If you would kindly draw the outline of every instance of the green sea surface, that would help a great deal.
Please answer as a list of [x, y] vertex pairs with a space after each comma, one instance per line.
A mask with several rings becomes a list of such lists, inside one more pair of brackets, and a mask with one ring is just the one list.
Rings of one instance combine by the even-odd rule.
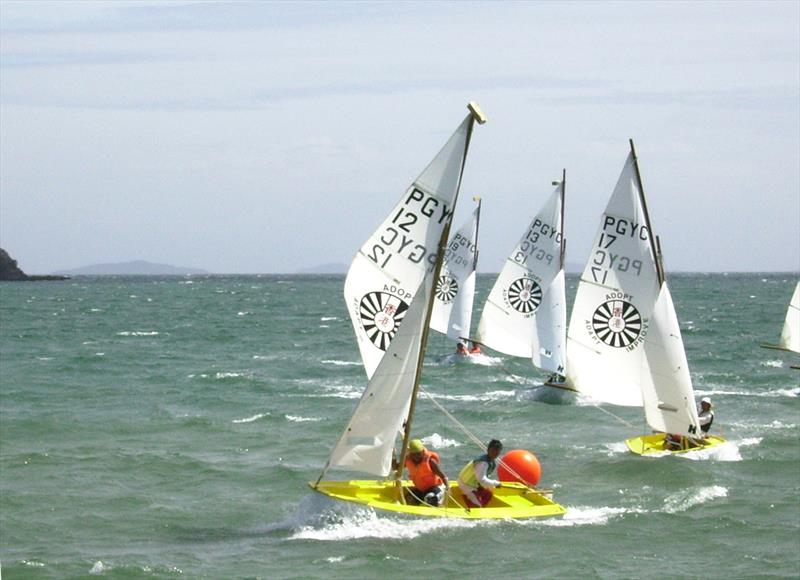
[[[717, 414], [713, 430], [730, 441], [723, 447], [679, 457], [642, 458], [626, 451], [624, 439], [648, 432], [641, 409], [604, 406], [541, 386], [544, 377], [528, 362], [488, 351], [466, 362], [453, 356], [454, 345], [440, 335], [431, 336], [422, 387], [482, 439], [501, 438], [509, 448], [531, 449], [543, 465], [543, 481], [569, 513], [560, 519], [486, 522], [412, 519], [330, 500], [306, 487], [318, 475], [367, 383], [342, 295], [343, 276], [80, 277], [64, 282], [0, 284], [0, 564], [3, 578], [409, 578], [460, 578], [477, 568], [488, 578], [798, 578], [800, 572], [800, 372], [789, 368], [800, 356], [758, 347], [777, 340], [798, 274], [683, 274], [669, 277], [697, 396], [712, 396]], [[443, 466], [452, 475], [477, 452], [462, 433], [422, 396], [413, 433], [441, 454]], [[474, 326], [494, 277], [482, 274], [478, 280]], [[568, 297], [575, 297], [576, 276], [569, 276]]]

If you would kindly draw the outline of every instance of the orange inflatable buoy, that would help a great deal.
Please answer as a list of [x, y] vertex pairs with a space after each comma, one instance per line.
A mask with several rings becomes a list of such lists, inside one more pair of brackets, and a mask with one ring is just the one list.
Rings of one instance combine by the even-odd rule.
[[539, 481], [541, 477], [541, 467], [538, 460], [532, 453], [526, 450], [516, 449], [508, 452], [499, 459], [497, 471], [499, 480], [505, 482], [519, 482], [524, 483], [530, 486], [535, 486]]

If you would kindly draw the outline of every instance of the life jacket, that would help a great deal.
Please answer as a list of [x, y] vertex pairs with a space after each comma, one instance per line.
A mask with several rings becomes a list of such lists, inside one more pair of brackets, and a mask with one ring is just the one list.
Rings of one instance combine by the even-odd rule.
[[496, 462], [489, 458], [488, 454], [484, 454], [471, 461], [463, 468], [459, 474], [459, 480], [470, 487], [477, 488], [481, 487], [475, 472], [475, 464], [479, 462], [485, 462], [488, 466], [486, 472], [486, 476], [490, 476], [494, 471], [496, 467]]
[[469, 353], [472, 354], [480, 354], [481, 352], [481, 350], [479, 346], [478, 345], [474, 345], [474, 346], [470, 348]]
[[430, 464], [430, 460], [433, 459], [438, 463], [440, 459], [438, 453], [425, 450], [423, 453], [423, 458], [419, 463], [415, 463], [410, 457], [406, 459], [405, 464], [411, 479], [417, 489], [425, 491], [435, 486], [441, 485], [443, 481], [433, 470]]
[[710, 417], [710, 421], [706, 424], [701, 426], [701, 430], [703, 433], [707, 433], [710, 429], [711, 425], [713, 424], [714, 418], [714, 412], [710, 410], [708, 413], [709, 413]]

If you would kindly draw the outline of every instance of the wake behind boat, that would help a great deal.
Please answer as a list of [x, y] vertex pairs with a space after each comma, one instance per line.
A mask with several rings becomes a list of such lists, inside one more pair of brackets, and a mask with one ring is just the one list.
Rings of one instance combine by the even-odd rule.
[[[477, 519], [492, 518], [522, 518], [561, 515], [566, 511], [539, 491], [522, 484], [505, 484], [485, 507], [469, 509], [459, 489], [447, 489], [445, 503], [440, 507], [407, 504], [404, 489], [409, 486], [402, 479], [410, 438], [435, 297], [435, 281], [439, 280], [447, 241], [474, 122], [484, 123], [485, 119], [477, 105], [469, 103], [470, 113], [444, 147], [404, 196], [400, 203], [357, 255], [347, 276], [345, 292], [367, 372], [371, 378], [345, 430], [336, 444], [324, 469], [315, 483], [308, 483], [313, 489], [334, 499], [358, 503], [379, 509], [416, 515]], [[328, 469], [343, 469], [379, 476], [377, 480], [322, 481]], [[398, 453], [394, 452], [398, 433], [403, 439]], [[402, 234], [405, 243], [396, 247], [391, 244]], [[403, 285], [401, 296], [390, 292], [398, 285]], [[416, 248], [411, 254], [402, 252], [409, 245]]]

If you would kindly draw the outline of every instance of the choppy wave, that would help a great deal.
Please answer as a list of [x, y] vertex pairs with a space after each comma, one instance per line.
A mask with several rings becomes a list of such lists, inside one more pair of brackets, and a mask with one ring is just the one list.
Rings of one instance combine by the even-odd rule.
[[449, 395], [430, 393], [431, 396], [436, 399], [466, 402], [486, 402], [514, 398], [516, 394], [516, 390], [498, 390], [476, 395]]
[[344, 541], [362, 539], [395, 539], [402, 540], [413, 539], [429, 533], [444, 529], [467, 529], [491, 523], [450, 518], [412, 519], [387, 515], [379, 515], [373, 509], [360, 507], [335, 521], [319, 526], [308, 525], [302, 526], [291, 535], [290, 540]]
[[496, 366], [502, 364], [503, 359], [499, 357], [494, 357], [480, 353], [469, 355], [464, 355], [456, 353], [452, 353], [438, 359], [433, 364], [437, 366], [452, 366], [458, 364], [472, 364], [482, 366]]
[[729, 491], [724, 487], [716, 485], [695, 489], [688, 489], [669, 495], [664, 501], [664, 506], [661, 511], [664, 513], [677, 513], [685, 511], [693, 507], [721, 497], [727, 497]]
[[329, 364], [337, 366], [360, 366], [362, 363], [355, 361], [350, 361], [328, 360], [321, 360], [320, 362], [323, 364]]
[[460, 442], [442, 437], [438, 433], [434, 433], [429, 436], [423, 437], [422, 440], [425, 445], [434, 449], [440, 449], [452, 447], [457, 447], [463, 445]]
[[721, 389], [701, 390], [696, 388], [695, 393], [699, 396], [726, 395], [761, 397], [773, 398], [776, 397], [796, 397], [800, 396], [800, 387], [786, 389], [779, 389], [764, 391], [727, 390]]
[[239, 419], [232, 420], [232, 423], [238, 424], [254, 422], [262, 418], [270, 415], [269, 411], [264, 413], [260, 413], [247, 418]]
[[291, 415], [286, 414], [285, 417], [288, 421], [293, 422], [301, 423], [302, 422], [317, 422], [321, 420], [320, 418], [312, 417], [307, 417]]
[[638, 513], [638, 510], [631, 510], [627, 508], [613, 507], [592, 507], [580, 506], [578, 507], [567, 507], [567, 511], [562, 518], [553, 518], [542, 520], [534, 520], [536, 525], [551, 527], [566, 527], [588, 525], [606, 525], [610, 519], [623, 515], [629, 512]]
[[364, 386], [344, 385], [324, 385], [323, 388], [328, 392], [321, 394], [316, 394], [315, 396], [326, 398], [330, 397], [335, 398], [353, 399], [360, 398], [362, 395], [364, 390]]
[[119, 336], [156, 336], [160, 334], [158, 331], [122, 331], [115, 333]]
[[710, 460], [735, 462], [743, 460], [740, 450], [741, 447], [754, 446], [760, 444], [763, 439], [759, 437], [752, 437], [743, 439], [737, 443], [736, 441], [727, 441], [720, 445], [706, 449], [701, 449], [677, 455], [679, 457], [696, 461], [706, 461]]
[[762, 366], [767, 367], [779, 368], [783, 367], [783, 361], [779, 359], [774, 359], [776, 360], [771, 360], [763, 361], [759, 364]]

